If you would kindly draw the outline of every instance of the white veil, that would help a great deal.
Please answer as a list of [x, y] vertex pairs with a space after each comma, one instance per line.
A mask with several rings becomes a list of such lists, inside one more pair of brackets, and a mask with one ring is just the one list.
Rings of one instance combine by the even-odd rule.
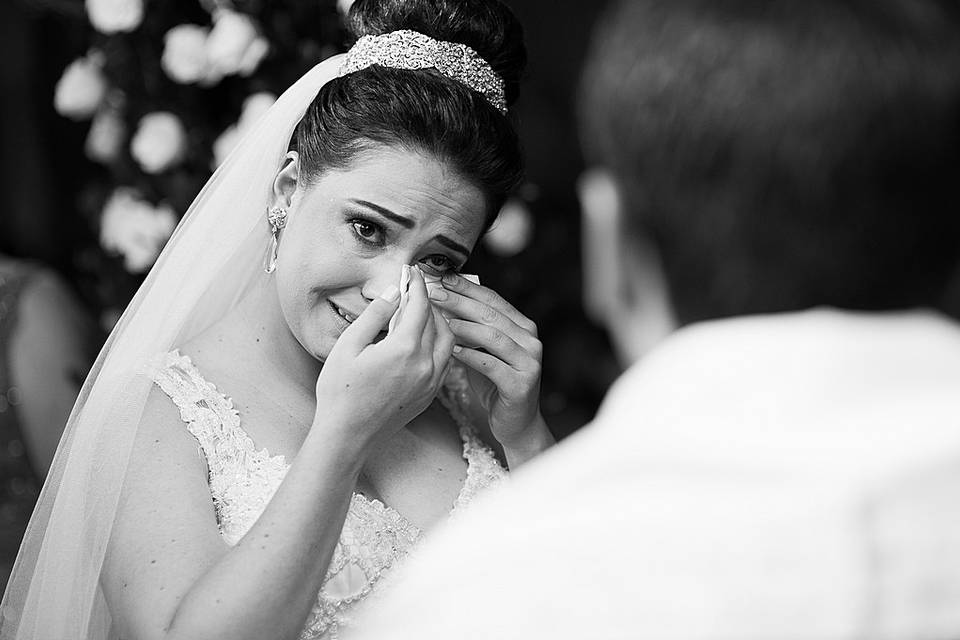
[[0, 639], [46, 640], [111, 639], [111, 622], [98, 580], [132, 446], [151, 384], [147, 377], [136, 375], [150, 358], [173, 348], [223, 316], [261, 276], [270, 237], [265, 215], [272, 183], [288, 147], [292, 132], [321, 86], [338, 75], [343, 56], [336, 56], [317, 65], [287, 90], [248, 134], [200, 192], [107, 341], [81, 391], [29, 525], [0, 609]]

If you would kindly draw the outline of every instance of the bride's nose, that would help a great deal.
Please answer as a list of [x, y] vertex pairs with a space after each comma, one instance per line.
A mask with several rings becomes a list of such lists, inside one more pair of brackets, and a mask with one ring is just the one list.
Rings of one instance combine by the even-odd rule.
[[402, 260], [379, 260], [374, 264], [370, 264], [368, 268], [367, 277], [361, 289], [361, 294], [368, 302], [371, 301], [381, 294], [388, 286], [392, 285], [399, 286], [402, 267], [407, 263]]

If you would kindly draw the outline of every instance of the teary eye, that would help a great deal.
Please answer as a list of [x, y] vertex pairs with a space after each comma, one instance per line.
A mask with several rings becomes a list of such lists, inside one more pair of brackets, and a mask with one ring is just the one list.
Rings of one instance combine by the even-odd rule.
[[365, 241], [377, 243], [381, 241], [382, 228], [378, 225], [369, 221], [361, 219], [355, 219], [350, 221], [356, 235]]
[[457, 265], [447, 256], [440, 254], [433, 254], [422, 259], [421, 264], [425, 266], [429, 272], [438, 275], [442, 275], [456, 271]]

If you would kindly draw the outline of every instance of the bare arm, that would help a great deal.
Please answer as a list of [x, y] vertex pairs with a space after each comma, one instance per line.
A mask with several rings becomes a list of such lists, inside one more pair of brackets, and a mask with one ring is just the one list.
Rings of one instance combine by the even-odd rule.
[[315, 601], [339, 535], [361, 464], [361, 454], [330, 437], [322, 441], [325, 430], [320, 424], [309, 434], [273, 499], [244, 538], [232, 549], [220, 539], [203, 463], [194, 441], [181, 423], [176, 409], [161, 392], [155, 391], [148, 405], [149, 418], [141, 428], [111, 541], [103, 579], [112, 614], [126, 637], [148, 640], [185, 638], [230, 639], [296, 638]]

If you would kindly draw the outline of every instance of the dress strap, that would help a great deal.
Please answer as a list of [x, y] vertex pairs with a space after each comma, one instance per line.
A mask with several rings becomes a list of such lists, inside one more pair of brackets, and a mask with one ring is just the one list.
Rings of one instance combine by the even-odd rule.
[[226, 440], [230, 438], [238, 420], [229, 400], [217, 391], [215, 386], [205, 380], [199, 373], [187, 357], [175, 350], [162, 356], [149, 371], [150, 377], [170, 398], [179, 409], [181, 418], [193, 435], [203, 444], [217, 440]]
[[272, 458], [266, 450], [257, 451], [251, 438], [241, 427], [239, 415], [230, 399], [217, 390], [216, 386], [203, 377], [188, 357], [175, 350], [161, 356], [153, 363], [149, 371], [150, 377], [171, 399], [179, 409], [181, 418], [189, 431], [199, 441], [212, 475], [216, 475], [217, 468], [227, 460], [240, 461], [248, 457], [267, 459]]

